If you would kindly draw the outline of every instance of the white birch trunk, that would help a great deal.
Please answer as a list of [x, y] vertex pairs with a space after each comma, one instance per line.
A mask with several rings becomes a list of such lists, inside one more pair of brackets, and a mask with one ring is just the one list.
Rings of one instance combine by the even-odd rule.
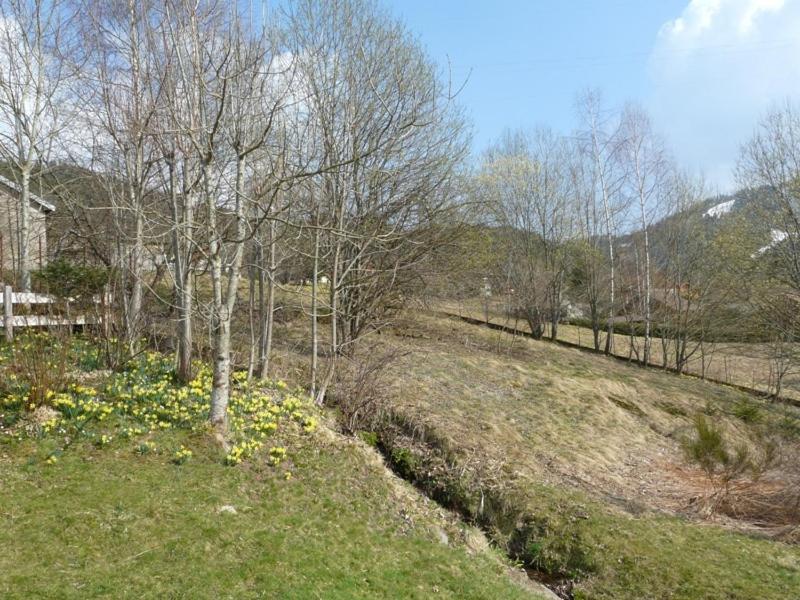
[[19, 214], [19, 285], [22, 292], [31, 292], [31, 286], [30, 234], [30, 170], [24, 167], [21, 173], [21, 186]]

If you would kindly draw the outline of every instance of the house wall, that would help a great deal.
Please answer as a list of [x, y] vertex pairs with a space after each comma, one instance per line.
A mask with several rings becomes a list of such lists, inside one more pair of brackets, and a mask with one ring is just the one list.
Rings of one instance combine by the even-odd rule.
[[[19, 254], [18, 249], [17, 229], [18, 217], [18, 196], [0, 187], [0, 269], [7, 271], [15, 271], [17, 267]], [[47, 263], [46, 215], [37, 204], [32, 203], [30, 214], [31, 219], [30, 240], [31, 267], [36, 270]]]

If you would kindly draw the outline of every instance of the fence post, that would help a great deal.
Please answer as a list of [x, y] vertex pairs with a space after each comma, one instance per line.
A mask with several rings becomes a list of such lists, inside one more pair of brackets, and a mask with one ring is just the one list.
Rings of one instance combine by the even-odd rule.
[[111, 331], [111, 297], [110, 284], [106, 283], [103, 288], [101, 308], [102, 312], [101, 321], [102, 319], [102, 329], [104, 338], [107, 342], [110, 337]]
[[5, 338], [6, 342], [13, 342], [13, 296], [11, 285], [5, 285], [4, 288], [3, 300], [4, 308], [4, 322]]

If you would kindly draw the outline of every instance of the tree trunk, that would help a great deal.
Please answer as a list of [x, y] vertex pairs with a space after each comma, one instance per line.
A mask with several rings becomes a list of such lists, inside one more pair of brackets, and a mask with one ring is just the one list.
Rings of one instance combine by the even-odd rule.
[[[210, 418], [212, 425], [224, 431], [227, 427], [227, 410], [229, 398], [230, 358], [230, 332], [229, 321], [230, 317], [222, 298], [222, 263], [220, 253], [219, 244], [216, 238], [216, 217], [214, 214], [212, 227], [211, 258], [212, 293], [211, 339], [213, 354], [213, 373]], [[212, 198], [208, 202], [215, 202]]]
[[[260, 350], [260, 336], [256, 334], [259, 329], [256, 325], [255, 311], [257, 307], [260, 315], [263, 306], [262, 302], [256, 302], [256, 292], [259, 291], [257, 251], [257, 245], [255, 242], [248, 269], [248, 331], [250, 340], [248, 356], [247, 381], [250, 381], [255, 373]], [[259, 324], [261, 319], [259, 315]]]
[[210, 415], [212, 425], [223, 432], [227, 431], [227, 410], [229, 401], [230, 353], [230, 329], [229, 325], [230, 315], [227, 310], [227, 303], [223, 303], [223, 270], [220, 239], [217, 225], [216, 198], [208, 189], [208, 180], [207, 167], [204, 166], [205, 199], [208, 216], [209, 246], [209, 258], [211, 265], [212, 292], [211, 325], [210, 331], [213, 354], [213, 370]]
[[184, 195], [182, 206], [179, 197], [174, 163], [170, 163], [170, 191], [174, 224], [172, 231], [173, 256], [175, 265], [175, 281], [176, 301], [178, 313], [177, 325], [176, 374], [179, 381], [186, 383], [192, 379], [191, 361], [192, 357], [192, 281], [190, 273], [190, 250], [192, 246], [192, 230], [193, 210], [190, 197]]
[[311, 382], [311, 396], [316, 399], [317, 388], [318, 354], [318, 289], [319, 267], [319, 256], [320, 236], [318, 215], [315, 224], [314, 241], [312, 283], [311, 314], [311, 371], [310, 376]]
[[193, 331], [192, 321], [193, 299], [193, 281], [191, 275], [191, 269], [187, 268], [184, 273], [184, 280], [181, 291], [181, 301], [179, 307], [178, 332], [178, 356], [177, 373], [180, 381], [187, 382], [191, 380], [193, 375], [191, 363], [192, 357]]
[[140, 195], [132, 188], [130, 192], [132, 206], [135, 212], [134, 235], [133, 245], [128, 268], [130, 279], [131, 288], [126, 319], [126, 332], [127, 342], [132, 355], [135, 351], [141, 316], [143, 286], [142, 269], [142, 259], [144, 243], [144, 218]]
[[223, 294], [223, 279], [222, 250], [217, 221], [216, 196], [210, 192], [208, 184], [208, 172], [204, 173], [204, 183], [206, 187], [206, 200], [208, 212], [209, 229], [211, 236], [210, 245], [211, 267], [213, 295], [212, 323], [213, 333], [213, 349], [214, 355], [210, 418], [212, 425], [223, 432], [227, 430], [227, 412], [230, 396], [230, 377], [231, 365], [230, 352], [231, 318], [236, 305], [246, 234], [246, 223], [244, 209], [244, 179], [245, 159], [240, 156], [237, 161], [236, 170], [236, 207], [234, 212], [236, 224], [235, 241], [230, 244], [233, 249], [233, 256], [230, 262], [227, 283]]
[[613, 236], [609, 233], [608, 237], [610, 268], [610, 277], [609, 312], [607, 326], [607, 335], [605, 345], [605, 354], [612, 354], [614, 350], [614, 320], [615, 292], [615, 271], [613, 245]]
[[30, 170], [26, 168], [21, 171], [21, 188], [19, 212], [19, 284], [21, 292], [31, 292], [30, 229]]
[[212, 383], [210, 420], [212, 425], [223, 431], [227, 431], [227, 414], [230, 392], [230, 316], [223, 305], [222, 314], [218, 315], [213, 338], [214, 339], [213, 378]]
[[274, 323], [275, 297], [276, 251], [276, 239], [275, 224], [274, 220], [270, 220], [269, 227], [269, 240], [268, 245], [269, 249], [269, 253], [266, 282], [267, 286], [267, 294], [264, 320], [263, 341], [260, 370], [260, 377], [265, 380], [268, 376], [270, 355], [273, 338]]
[[541, 314], [538, 308], [526, 310], [526, 316], [533, 339], [541, 339], [543, 335], [544, 331]]
[[645, 254], [645, 329], [643, 357], [643, 362], [646, 366], [650, 363], [651, 349], [651, 322], [652, 318], [651, 313], [651, 263], [649, 241], [649, 234], [646, 226], [644, 232]]

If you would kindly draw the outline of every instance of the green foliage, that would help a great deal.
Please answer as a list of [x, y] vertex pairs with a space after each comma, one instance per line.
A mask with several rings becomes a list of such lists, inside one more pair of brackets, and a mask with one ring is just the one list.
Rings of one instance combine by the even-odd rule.
[[747, 423], [754, 423], [759, 422], [762, 418], [761, 408], [755, 403], [744, 399], [733, 406], [733, 414], [738, 418]]
[[706, 474], [711, 481], [727, 485], [732, 479], [753, 467], [750, 451], [746, 445], [739, 444], [731, 450], [722, 430], [709, 421], [704, 415], [699, 414], [695, 417], [694, 426], [694, 436], [684, 440], [684, 449], [688, 459], [697, 464]]
[[402, 447], [396, 447], [391, 450], [391, 462], [396, 471], [405, 479], [414, 480], [416, 476], [416, 472], [418, 464], [418, 460], [410, 450]]
[[777, 426], [779, 431], [787, 438], [792, 440], [796, 440], [800, 439], [800, 420], [787, 414], [779, 420]]
[[512, 534], [508, 544], [509, 550], [513, 555], [525, 563], [551, 575], [559, 575], [575, 579], [592, 571], [594, 567], [575, 517], [561, 517], [553, 515], [549, 517], [527, 518]]
[[81, 297], [91, 296], [100, 293], [110, 277], [109, 271], [104, 268], [74, 264], [65, 259], [58, 259], [51, 262], [41, 269], [32, 273], [34, 282], [38, 288], [62, 298]]
[[729, 458], [725, 442], [721, 431], [712, 424], [702, 415], [696, 415], [694, 423], [696, 437], [685, 440], [684, 448], [688, 458], [699, 465], [708, 475], [713, 475], [719, 465], [727, 463]]
[[373, 431], [361, 431], [358, 436], [368, 445], [372, 447], [377, 447], [379, 442], [379, 437], [377, 433]]

